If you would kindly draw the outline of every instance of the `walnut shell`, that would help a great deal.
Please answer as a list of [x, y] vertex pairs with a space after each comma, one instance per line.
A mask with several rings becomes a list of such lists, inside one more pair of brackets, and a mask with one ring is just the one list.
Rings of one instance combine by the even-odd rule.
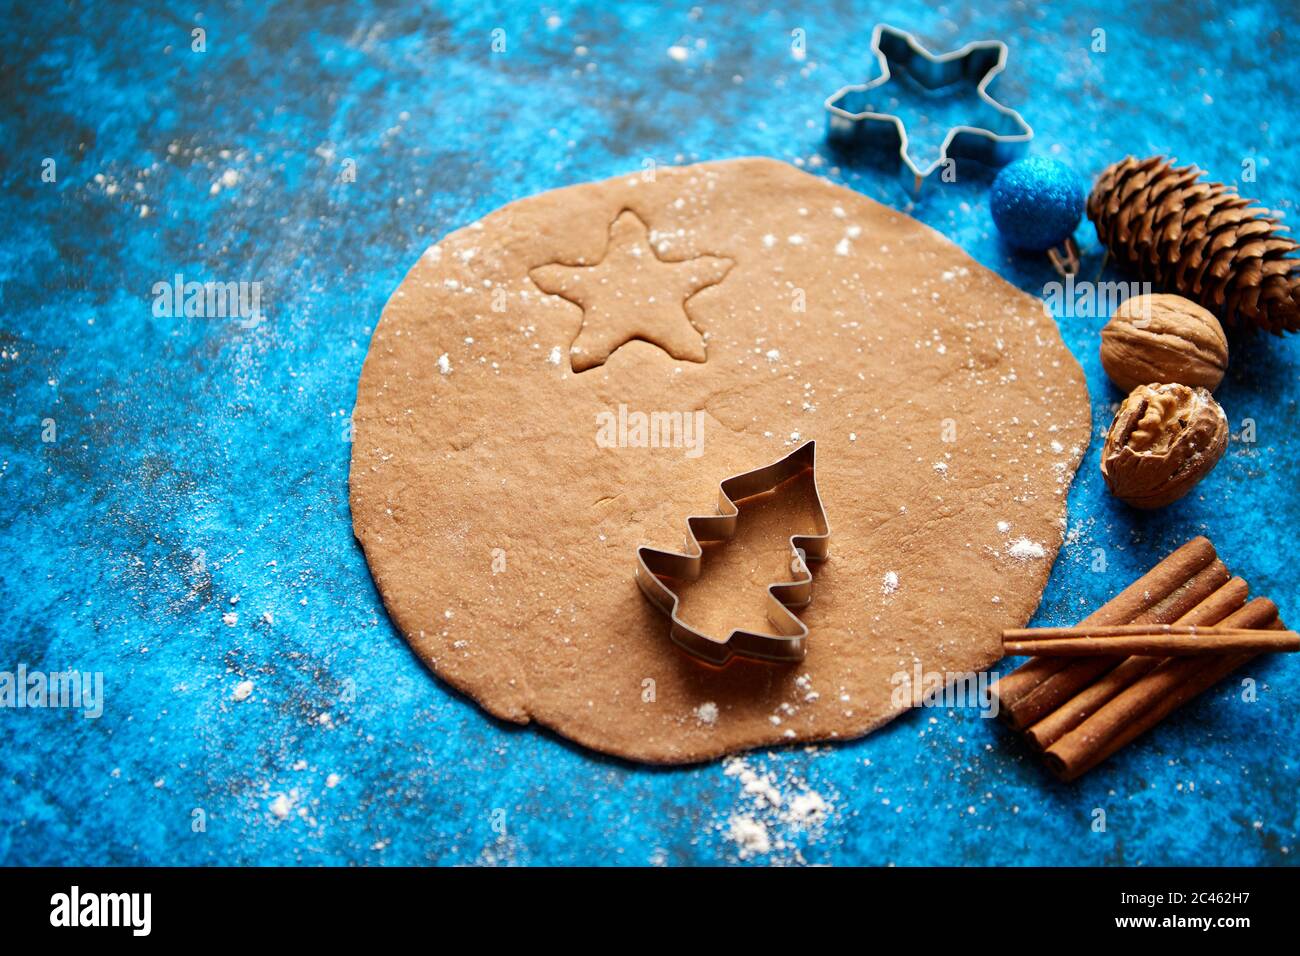
[[1151, 294], [1132, 297], [1121, 303], [1101, 333], [1101, 362], [1110, 379], [1123, 391], [1130, 392], [1139, 385], [1151, 383], [1174, 383], [1213, 390], [1222, 382], [1228, 362], [1228, 344], [1221, 325], [1214, 315], [1196, 303], [1177, 295]]
[[1225, 413], [1207, 390], [1176, 384], [1138, 385], [1122, 404], [1107, 434], [1101, 457], [1101, 472], [1112, 494], [1136, 508], [1151, 509], [1162, 507], [1186, 495], [1217, 463], [1228, 446], [1229, 427]]

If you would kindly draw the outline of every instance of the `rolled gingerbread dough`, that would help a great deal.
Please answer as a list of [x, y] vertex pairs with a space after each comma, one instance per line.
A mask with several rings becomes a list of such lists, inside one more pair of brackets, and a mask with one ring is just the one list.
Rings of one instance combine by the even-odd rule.
[[[1084, 378], [1039, 300], [1011, 286], [933, 230], [898, 212], [777, 161], [739, 158], [573, 186], [511, 203], [427, 249], [389, 301], [370, 345], [357, 393], [350, 491], [354, 527], [385, 605], [414, 650], [437, 674], [502, 719], [538, 723], [596, 750], [640, 761], [684, 764], [763, 745], [860, 736], [902, 712], [899, 674], [958, 674], [988, 667], [1000, 658], [1000, 629], [1025, 624], [1039, 600], [1065, 528], [1065, 495], [1090, 434]], [[698, 664], [668, 640], [668, 622], [640, 593], [632, 577], [636, 546], [682, 547], [688, 515], [714, 511], [721, 479], [771, 462], [809, 438], [817, 441], [817, 480], [832, 530], [829, 560], [815, 567], [806, 660], [793, 667], [736, 661], [720, 671]], [[809, 504], [796, 482], [742, 511], [737, 537], [717, 550], [682, 604], [697, 626], [761, 626], [766, 588], [782, 571]]]

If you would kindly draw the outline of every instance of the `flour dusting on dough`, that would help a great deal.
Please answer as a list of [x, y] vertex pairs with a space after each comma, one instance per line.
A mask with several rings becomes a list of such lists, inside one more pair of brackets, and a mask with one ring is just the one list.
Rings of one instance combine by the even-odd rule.
[[[388, 611], [419, 657], [445, 681], [503, 720], [538, 723], [582, 745], [634, 760], [681, 765], [777, 744], [850, 739], [871, 732], [902, 712], [888, 679], [897, 671], [976, 672], [1000, 658], [1002, 628], [1023, 626], [1037, 605], [1059, 544], [1066, 490], [1092, 429], [1085, 379], [1039, 299], [1021, 291], [916, 219], [777, 160], [745, 159], [674, 168], [566, 188], [516, 201], [429, 247], [387, 303], [366, 357], [353, 413], [349, 488], [353, 525]], [[815, 574], [805, 661], [776, 680], [764, 666], [702, 674], [669, 637], [666, 617], [650, 607], [628, 574], [635, 546], [680, 547], [687, 517], [716, 507], [719, 480], [769, 462], [808, 439], [819, 441], [817, 480], [832, 528], [830, 558]], [[662, 425], [699, 414], [707, 425], [701, 457], [626, 439], [606, 448], [595, 440], [597, 416], [625, 405]], [[742, 550], [734, 586], [704, 591], [715, 617], [763, 621], [770, 577], [761, 553]], [[795, 827], [820, 816], [816, 801], [773, 779], [783, 804], [755, 807], [757, 789], [734, 814], [764, 824], [774, 859]], [[772, 550], [772, 576], [789, 572], [789, 539], [806, 516], [791, 507], [747, 546]], [[938, 623], [961, 619], [961, 640]]]
[[713, 702], [705, 702], [696, 707], [694, 713], [697, 720], [702, 724], [711, 726], [717, 723], [719, 712], [717, 704]]
[[1006, 553], [1011, 557], [1021, 561], [1036, 560], [1046, 558], [1046, 552], [1045, 546], [1026, 537], [1021, 537], [1011, 543], [1008, 547]]

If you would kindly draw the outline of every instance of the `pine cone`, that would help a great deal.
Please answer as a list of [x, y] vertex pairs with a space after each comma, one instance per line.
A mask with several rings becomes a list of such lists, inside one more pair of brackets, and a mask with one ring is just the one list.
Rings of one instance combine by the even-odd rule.
[[1194, 166], [1178, 168], [1161, 155], [1140, 160], [1130, 156], [1104, 169], [1087, 201], [1087, 214], [1111, 255], [1146, 281], [1199, 302], [1231, 325], [1249, 323], [1278, 335], [1285, 331], [1300, 331], [1300, 259], [1288, 258], [1300, 245], [1289, 237], [1277, 218], [1222, 183], [1199, 181], [1203, 172]]

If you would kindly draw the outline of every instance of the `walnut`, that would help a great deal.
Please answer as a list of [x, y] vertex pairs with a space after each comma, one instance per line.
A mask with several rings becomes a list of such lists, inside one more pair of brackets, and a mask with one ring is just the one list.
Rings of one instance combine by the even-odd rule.
[[1225, 413], [1207, 390], [1176, 384], [1138, 385], [1122, 404], [1108, 432], [1102, 452], [1101, 471], [1112, 494], [1136, 508], [1147, 509], [1160, 508], [1180, 498], [1214, 468], [1226, 449], [1230, 430]]
[[1220, 384], [1228, 363], [1228, 345], [1222, 327], [1214, 315], [1196, 303], [1177, 295], [1152, 294], [1135, 296], [1121, 303], [1101, 333], [1101, 362], [1110, 379], [1123, 391], [1130, 392], [1139, 385], [1154, 383], [1174, 383], [1213, 390]]

